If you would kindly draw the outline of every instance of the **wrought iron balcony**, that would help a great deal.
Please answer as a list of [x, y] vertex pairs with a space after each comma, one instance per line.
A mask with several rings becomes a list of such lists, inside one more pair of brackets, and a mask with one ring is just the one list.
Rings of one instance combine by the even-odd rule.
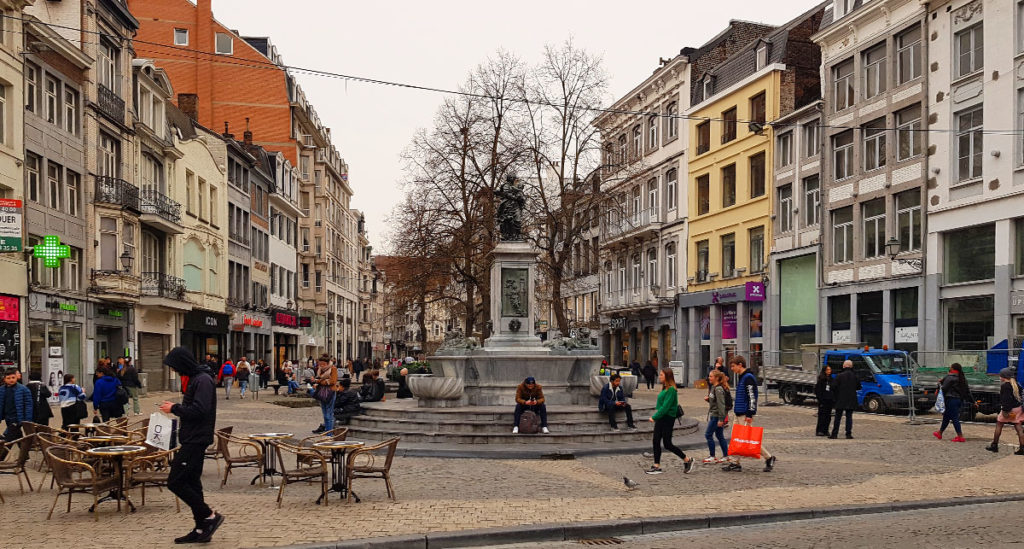
[[140, 292], [141, 296], [161, 297], [175, 300], [184, 301], [185, 297], [186, 288], [184, 279], [157, 272], [141, 272]]
[[118, 205], [139, 212], [140, 210], [140, 202], [139, 189], [135, 186], [119, 178], [107, 176], [96, 176], [96, 189], [93, 202]]
[[97, 86], [98, 93], [97, 100], [97, 106], [100, 112], [114, 121], [120, 124], [124, 124], [125, 118], [125, 101], [114, 92], [105, 86], [101, 84]]
[[154, 189], [142, 189], [141, 194], [141, 213], [154, 214], [170, 222], [177, 224], [181, 224], [181, 204]]
[[656, 231], [662, 224], [659, 215], [659, 211], [655, 208], [611, 217], [605, 221], [605, 243], [610, 243], [621, 238], [632, 236], [639, 236], [648, 231]]

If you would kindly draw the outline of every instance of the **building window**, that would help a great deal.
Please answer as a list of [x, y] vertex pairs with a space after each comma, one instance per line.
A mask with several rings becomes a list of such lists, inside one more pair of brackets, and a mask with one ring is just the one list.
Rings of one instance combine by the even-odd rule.
[[26, 110], [30, 112], [36, 112], [36, 107], [38, 99], [38, 92], [40, 88], [39, 84], [41, 72], [39, 67], [31, 63], [26, 63], [25, 68], [25, 104]]
[[948, 232], [943, 234], [946, 283], [951, 284], [966, 282], [989, 280], [995, 278], [995, 224], [986, 224]]
[[100, 270], [111, 271], [119, 270], [118, 259], [120, 253], [117, 248], [118, 238], [118, 223], [117, 218], [111, 217], [100, 217]]
[[1018, 277], [1024, 275], [1024, 218], [1018, 218], [1014, 221], [1015, 231], [1015, 273]]
[[814, 175], [803, 179], [804, 201], [803, 205], [805, 225], [808, 227], [819, 224], [820, 199], [820, 184], [818, 175]]
[[219, 206], [218, 197], [218, 191], [216, 187], [212, 185], [209, 185], [209, 205], [210, 203], [209, 220], [210, 224], [214, 226], [218, 226], [218, 216], [217, 214]]
[[733, 206], [736, 202], [736, 168], [734, 163], [721, 169], [722, 195], [722, 208]]
[[707, 121], [697, 124], [697, 153], [702, 154], [706, 152], [710, 149], [710, 122]]
[[870, 171], [885, 166], [886, 162], [886, 135], [885, 118], [880, 118], [865, 124], [862, 128], [863, 143], [864, 165], [864, 171]]
[[61, 166], [52, 162], [47, 162], [47, 190], [48, 206], [53, 209], [57, 210], [61, 210], [62, 196], [64, 192], [63, 183], [63, 170]]
[[713, 76], [708, 75], [705, 79], [703, 85], [703, 99], [706, 100], [712, 96], [714, 92], [713, 80]]
[[767, 44], [762, 43], [757, 47], [756, 52], [756, 70], [760, 70], [764, 68], [767, 64], [768, 52], [768, 48]]
[[176, 28], [174, 30], [174, 45], [179, 46], [185, 46], [189, 45], [189, 33], [188, 29]]
[[765, 180], [766, 176], [765, 167], [765, 154], [762, 152], [750, 157], [750, 161], [749, 165], [750, 171], [750, 194], [751, 198], [756, 198], [765, 194]]
[[704, 282], [708, 280], [709, 258], [709, 240], [703, 240], [696, 243], [697, 266], [696, 279], [699, 282]]
[[803, 145], [805, 157], [812, 157], [818, 154], [820, 150], [820, 120], [815, 120], [808, 123], [803, 126]]
[[722, 261], [722, 278], [729, 278], [735, 276], [735, 234], [731, 233], [721, 237]]
[[764, 241], [764, 227], [757, 227], [749, 230], [749, 251], [750, 255], [749, 262], [751, 274], [759, 273], [763, 272], [765, 266]]
[[833, 211], [833, 262], [837, 264], [848, 262], [853, 260], [853, 216], [852, 207], [846, 207]]
[[676, 249], [674, 243], [670, 243], [665, 247], [666, 275], [666, 286], [673, 289], [676, 285]]
[[[628, 158], [627, 143], [627, 139], [625, 135], [620, 135], [618, 138], [618, 163], [621, 164], [625, 163]], [[308, 180], [309, 176], [308, 161], [308, 157], [304, 156], [301, 157], [302, 177], [304, 180]]]
[[837, 64], [832, 68], [833, 94], [833, 101], [835, 113], [854, 105], [854, 60], [851, 58]]
[[778, 192], [779, 209], [778, 207], [779, 229], [780, 233], [790, 232], [793, 228], [792, 218], [793, 214], [793, 198], [792, 185], [788, 184], [779, 187]]
[[899, 111], [895, 114], [895, 118], [897, 126], [898, 150], [897, 152], [899, 161], [905, 160], [921, 153], [921, 145], [923, 141], [923, 135], [921, 132], [921, 109], [920, 105], [915, 105]]
[[901, 252], [921, 250], [922, 231], [922, 220], [920, 190], [911, 190], [896, 195], [897, 218], [900, 247]]
[[642, 138], [642, 129], [641, 125], [637, 124], [633, 129], [633, 158], [635, 159], [639, 158], [642, 154], [643, 141]]
[[983, 110], [980, 106], [957, 115], [957, 145], [958, 181], [967, 181], [982, 177], [983, 119]]
[[99, 163], [100, 175], [115, 178], [120, 177], [120, 140], [101, 132], [99, 142]]
[[222, 33], [216, 33], [215, 38], [215, 50], [217, 54], [224, 55], [233, 55], [233, 39], [230, 34]]
[[79, 109], [79, 92], [65, 85], [64, 90], [64, 129], [69, 133], [74, 135], [78, 134], [79, 119], [78, 115]]
[[77, 217], [81, 207], [81, 182], [80, 175], [71, 171], [67, 171], [66, 176], [66, 184], [67, 194], [66, 198], [67, 212], [69, 216]]
[[961, 351], [981, 351], [990, 348], [989, 340], [994, 334], [994, 298], [989, 296], [964, 299], [944, 300], [947, 323], [947, 349]]
[[736, 139], [737, 131], [737, 109], [734, 107], [727, 110], [722, 113], [722, 133], [721, 142], [724, 144]]
[[648, 210], [651, 221], [656, 221], [658, 212], [658, 181], [656, 177], [648, 180]]
[[46, 76], [44, 86], [44, 112], [43, 117], [49, 122], [55, 124], [60, 124], [60, 101], [61, 93], [60, 82], [56, 79], [50, 76]]
[[117, 47], [101, 38], [99, 53], [97, 63], [99, 79], [99, 84], [105, 87], [116, 94], [120, 95], [120, 90], [118, 74], [120, 51]]
[[834, 180], [838, 181], [849, 177], [853, 175], [854, 168], [853, 139], [853, 130], [848, 130], [832, 137], [833, 159]]
[[897, 73], [897, 83], [901, 85], [921, 76], [921, 30], [920, 26], [916, 25], [911, 28], [898, 35], [896, 39]]
[[648, 145], [647, 143], [648, 150], [652, 150], [658, 147], [658, 115], [654, 114], [649, 117], [648, 122]]
[[676, 169], [671, 169], [666, 174], [666, 188], [665, 199], [668, 211], [673, 211], [677, 208], [676, 199], [677, 171]]
[[190, 214], [194, 214], [195, 203], [196, 183], [194, 173], [189, 170], [186, 170], [186, 186], [185, 190], [186, 196], [186, 212]]
[[657, 253], [655, 249], [651, 249], [648, 251], [647, 276], [647, 281], [648, 285], [653, 286], [657, 284], [657, 274], [658, 270], [657, 261]]
[[983, 69], [983, 25], [979, 23], [955, 34], [955, 57], [956, 77], [962, 77]]
[[26, 160], [25, 169], [28, 200], [39, 203], [41, 202], [40, 193], [40, 173], [41, 157], [31, 153], [26, 153]]
[[884, 198], [879, 198], [863, 204], [862, 208], [864, 243], [864, 257], [867, 258], [879, 257], [885, 255], [885, 229], [886, 211]]
[[886, 89], [886, 45], [884, 42], [864, 52], [862, 55], [864, 86], [864, 98], [871, 98], [883, 93]]
[[708, 214], [710, 207], [710, 178], [708, 174], [706, 174], [696, 178], [697, 188], [697, 210], [698, 215]]
[[778, 168], [783, 168], [792, 164], [793, 160], [792, 156], [793, 134], [792, 132], [787, 132], [780, 135], [777, 139], [776, 156]]
[[632, 287], [632, 293], [635, 295], [639, 294], [642, 283], [642, 267], [640, 254], [634, 254], [632, 258], [632, 275], [631, 279]]
[[669, 140], [676, 138], [678, 135], [678, 121], [676, 117], [678, 113], [678, 106], [676, 102], [670, 102], [666, 108], [666, 133]]
[[763, 92], [756, 95], [750, 99], [750, 117], [751, 121], [763, 125], [766, 121], [766, 97], [764, 92]]
[[618, 275], [619, 273], [618, 283], [619, 295], [620, 297], [624, 296], [627, 284], [625, 262], [624, 260], [620, 259], [618, 263]]

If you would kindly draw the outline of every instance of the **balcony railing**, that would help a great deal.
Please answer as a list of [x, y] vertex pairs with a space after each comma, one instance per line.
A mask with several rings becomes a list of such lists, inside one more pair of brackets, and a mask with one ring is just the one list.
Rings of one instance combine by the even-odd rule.
[[660, 222], [659, 211], [653, 208], [629, 214], [623, 214], [619, 219], [609, 218], [606, 222], [606, 239], [611, 239], [620, 237], [652, 224]]
[[605, 295], [604, 303], [606, 309], [612, 309], [647, 306], [658, 304], [662, 296], [660, 284], [645, 284], [637, 288], [628, 288], [623, 291], [613, 290]]
[[124, 124], [125, 118], [125, 101], [114, 92], [105, 86], [101, 84], [97, 86], [98, 91], [97, 102], [98, 109], [102, 113], [120, 124]]
[[166, 220], [177, 224], [181, 224], [181, 205], [177, 202], [156, 190], [157, 189], [142, 189], [141, 194], [141, 212], [146, 213], [155, 214]]
[[175, 300], [184, 301], [186, 290], [185, 281], [180, 278], [157, 272], [141, 272], [140, 293], [143, 296], [148, 296], [161, 297]]
[[108, 176], [96, 176], [96, 190], [94, 200], [97, 203], [114, 204], [136, 211], [140, 211], [140, 198], [139, 189], [135, 186], [121, 179]]

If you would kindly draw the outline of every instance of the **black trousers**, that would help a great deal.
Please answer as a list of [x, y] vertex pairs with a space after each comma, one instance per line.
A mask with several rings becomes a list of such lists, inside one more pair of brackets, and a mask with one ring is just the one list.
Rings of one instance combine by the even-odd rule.
[[841, 419], [845, 412], [846, 421], [845, 428], [846, 435], [852, 435], [853, 421], [853, 409], [841, 410], [836, 409], [835, 418], [831, 434], [833, 436], [837, 436], [838, 434]]
[[205, 503], [201, 478], [204, 462], [206, 445], [198, 444], [181, 444], [173, 459], [168, 479], [168, 489], [182, 500], [192, 511], [196, 527], [199, 528], [203, 525], [203, 521], [213, 513], [210, 507]]
[[665, 449], [673, 453], [681, 459], [685, 460], [686, 456], [680, 449], [673, 445], [672, 440], [673, 426], [677, 418], [666, 416], [655, 421], [653, 436], [653, 445], [654, 463], [660, 464], [663, 444]]
[[828, 433], [831, 421], [833, 405], [833, 402], [829, 401], [823, 402], [819, 401], [817, 419], [816, 434], [823, 433]]
[[612, 428], [617, 428], [616, 416], [616, 412], [620, 411], [624, 411], [626, 415], [627, 427], [634, 427], [634, 421], [630, 404], [627, 403], [623, 406], [618, 406], [612, 405], [604, 412], [608, 414], [609, 424]]

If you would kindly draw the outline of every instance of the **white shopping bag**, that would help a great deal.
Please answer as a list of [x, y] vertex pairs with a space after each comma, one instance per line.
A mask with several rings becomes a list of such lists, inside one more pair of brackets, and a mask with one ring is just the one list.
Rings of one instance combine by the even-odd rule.
[[940, 413], [944, 413], [945, 409], [944, 396], [943, 391], [940, 389], [938, 390], [935, 406], [936, 411]]
[[169, 450], [177, 446], [177, 436], [178, 420], [161, 412], [155, 412], [151, 414], [147, 432], [146, 442], [150, 445], [165, 450]]

